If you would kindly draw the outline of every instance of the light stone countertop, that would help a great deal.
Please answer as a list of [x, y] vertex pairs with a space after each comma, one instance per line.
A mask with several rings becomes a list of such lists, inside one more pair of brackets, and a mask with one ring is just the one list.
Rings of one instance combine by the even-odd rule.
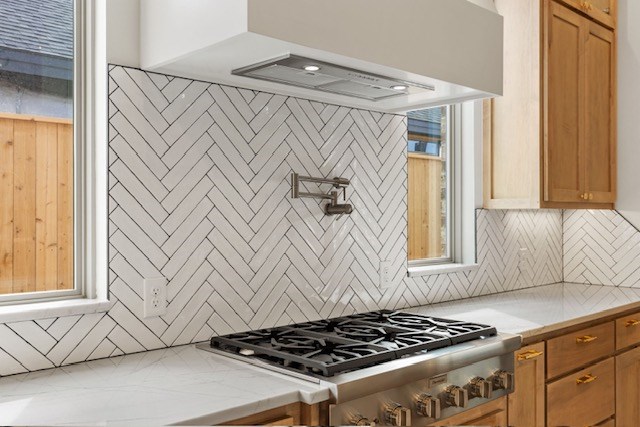
[[415, 308], [406, 311], [414, 312], [439, 317], [470, 321], [494, 326], [501, 332], [523, 335], [523, 342], [534, 342], [536, 337], [603, 317], [615, 315], [633, 309], [640, 309], [640, 289], [566, 283], [555, 284], [526, 289]]
[[[88, 362], [65, 367], [8, 377], [0, 379], [0, 425], [164, 425], [194, 420], [193, 424], [215, 424], [295, 402], [317, 403], [330, 399], [328, 388], [309, 382], [287, 377], [228, 358], [199, 350], [191, 345]], [[640, 289], [562, 283], [416, 308], [407, 310], [441, 317], [478, 322], [495, 326], [500, 332], [522, 334], [525, 340], [602, 317], [640, 308]]]
[[326, 387], [284, 376], [226, 357], [199, 350], [190, 345], [87, 362], [65, 367], [0, 378], [0, 425], [73, 425], [158, 426], [198, 419], [197, 424], [208, 425], [219, 423], [299, 401], [311, 404], [329, 400], [329, 392]]

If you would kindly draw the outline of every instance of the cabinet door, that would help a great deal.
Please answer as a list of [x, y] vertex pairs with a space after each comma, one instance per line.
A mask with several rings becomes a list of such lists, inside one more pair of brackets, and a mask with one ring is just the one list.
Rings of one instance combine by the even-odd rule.
[[616, 196], [616, 127], [615, 82], [616, 77], [615, 62], [614, 35], [612, 31], [608, 30], [594, 22], [586, 21], [588, 32], [585, 48], [585, 149], [586, 153], [585, 172], [585, 191], [588, 195], [589, 202], [598, 203], [614, 203]]
[[584, 114], [581, 114], [584, 103], [584, 61], [585, 19], [564, 6], [551, 1], [546, 16], [547, 30], [545, 34], [545, 94], [544, 177], [544, 199], [548, 202], [577, 202], [584, 201], [584, 175], [584, 134]]
[[640, 348], [635, 348], [616, 357], [616, 424], [620, 426], [637, 426], [640, 419]]
[[509, 425], [514, 426], [545, 427], [545, 360], [544, 353], [545, 343], [538, 343], [521, 349], [515, 355], [515, 390], [508, 398], [508, 415]]

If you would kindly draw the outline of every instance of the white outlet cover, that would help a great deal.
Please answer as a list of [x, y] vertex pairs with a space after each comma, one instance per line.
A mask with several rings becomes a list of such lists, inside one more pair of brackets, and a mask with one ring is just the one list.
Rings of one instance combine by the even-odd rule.
[[392, 287], [392, 273], [391, 271], [392, 265], [391, 261], [380, 261], [380, 283], [379, 285], [381, 289], [387, 289]]
[[160, 278], [144, 279], [143, 288], [143, 299], [144, 311], [143, 316], [144, 318], [157, 317], [166, 314], [167, 306], [167, 281], [165, 277]]

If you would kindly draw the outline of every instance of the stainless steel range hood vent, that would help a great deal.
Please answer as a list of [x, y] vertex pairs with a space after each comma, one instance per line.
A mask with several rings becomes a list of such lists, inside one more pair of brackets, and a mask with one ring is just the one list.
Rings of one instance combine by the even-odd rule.
[[241, 76], [278, 83], [295, 86], [363, 99], [375, 102], [395, 97], [436, 90], [431, 86], [387, 77], [334, 64], [294, 55], [288, 55], [231, 71], [233, 75]]

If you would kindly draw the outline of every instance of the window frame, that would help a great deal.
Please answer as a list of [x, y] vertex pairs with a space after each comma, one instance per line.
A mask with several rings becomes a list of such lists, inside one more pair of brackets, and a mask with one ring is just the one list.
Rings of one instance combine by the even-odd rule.
[[44, 291], [15, 294], [0, 295], [0, 322], [35, 319], [65, 315], [101, 312], [108, 310], [107, 267], [108, 242], [107, 237], [108, 188], [107, 107], [106, 14], [106, 2], [102, 0], [73, 0], [74, 14], [74, 98], [73, 102], [74, 168], [74, 243], [73, 254], [74, 288], [69, 290]]
[[415, 267], [436, 266], [451, 264], [454, 262], [457, 243], [456, 238], [455, 221], [452, 221], [452, 216], [455, 215], [456, 203], [453, 189], [455, 178], [456, 167], [455, 157], [458, 150], [456, 139], [458, 133], [456, 128], [457, 126], [458, 115], [456, 111], [456, 104], [443, 106], [446, 110], [446, 158], [444, 159], [446, 171], [446, 199], [445, 238], [445, 252], [444, 256], [413, 260], [407, 260], [409, 268]]
[[449, 255], [446, 259], [436, 258], [421, 260], [407, 261], [407, 277], [415, 277], [475, 270], [480, 267], [477, 263], [476, 244], [476, 209], [480, 207], [482, 198], [481, 187], [481, 181], [477, 175], [482, 173], [482, 102], [474, 101], [448, 105], [451, 112], [448, 127], [449, 135], [451, 172], [448, 178], [449, 188], [447, 189], [449, 210], [447, 217], [451, 242]]

